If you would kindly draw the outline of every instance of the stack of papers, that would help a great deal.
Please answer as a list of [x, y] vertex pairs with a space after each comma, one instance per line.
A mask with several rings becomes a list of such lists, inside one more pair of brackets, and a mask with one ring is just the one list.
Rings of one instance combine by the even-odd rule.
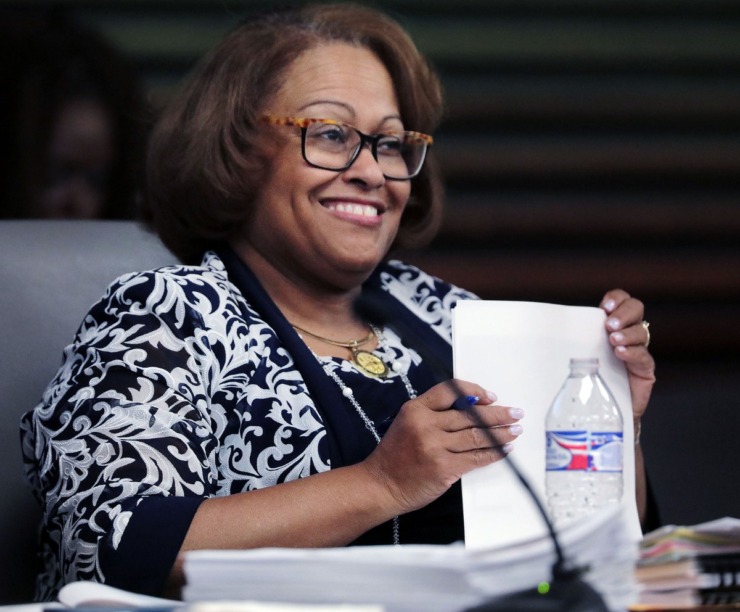
[[700, 605], [731, 604], [740, 603], [740, 519], [727, 517], [690, 527], [673, 525], [665, 526], [646, 535], [640, 546], [640, 558], [634, 573], [640, 589], [639, 602], [643, 604], [678, 607], [690, 607]]
[[[496, 597], [531, 588], [550, 580], [555, 555], [549, 537], [537, 538], [496, 549], [469, 551], [462, 544], [445, 546], [421, 545], [334, 548], [328, 549], [262, 549], [242, 551], [194, 551], [185, 555], [186, 585], [183, 598], [188, 602], [219, 601], [252, 601], [321, 604], [374, 604], [389, 612], [419, 611], [458, 612]], [[568, 559], [589, 568], [583, 576], [603, 596], [610, 610], [623, 610], [635, 600], [634, 566], [637, 556], [637, 547], [628, 536], [623, 509], [615, 506], [561, 532], [561, 541]]]
[[[637, 591], [634, 579], [634, 569], [638, 554], [637, 545], [631, 535], [627, 514], [622, 506], [616, 505], [604, 509], [589, 517], [560, 531], [559, 540], [564, 549], [566, 558], [572, 566], [584, 569], [583, 579], [602, 595], [609, 610], [624, 610], [635, 601]], [[532, 587], [549, 580], [555, 556], [548, 538], [542, 537], [531, 541], [512, 545], [503, 548], [470, 553], [471, 565], [468, 571], [470, 582], [483, 592], [487, 599]]]
[[325, 603], [380, 604], [387, 610], [460, 610], [479, 601], [462, 572], [450, 569], [463, 566], [465, 554], [464, 547], [409, 546], [405, 547], [382, 546], [321, 549], [259, 549], [252, 551], [207, 551], [187, 553], [185, 569], [187, 580], [184, 597], [187, 602], [227, 600], [237, 601], [245, 599], [291, 603]]

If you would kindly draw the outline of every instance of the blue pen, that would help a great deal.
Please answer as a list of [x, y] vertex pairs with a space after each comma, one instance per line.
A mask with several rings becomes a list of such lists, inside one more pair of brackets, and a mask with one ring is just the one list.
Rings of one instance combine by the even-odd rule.
[[467, 410], [478, 402], [480, 398], [477, 396], [467, 395], [469, 396], [458, 396], [452, 404], [451, 408], [457, 410]]

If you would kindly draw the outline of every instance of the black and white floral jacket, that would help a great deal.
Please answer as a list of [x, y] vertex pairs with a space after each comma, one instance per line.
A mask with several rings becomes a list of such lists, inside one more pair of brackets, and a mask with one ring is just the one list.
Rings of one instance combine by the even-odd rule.
[[[26, 473], [44, 508], [41, 550], [44, 567], [37, 589], [39, 599], [51, 599], [65, 582], [83, 579], [109, 582], [141, 592], [159, 592], [199, 503], [206, 498], [268, 487], [363, 459], [376, 444], [356, 414], [247, 269], [230, 253], [208, 252], [199, 266], [173, 266], [118, 278], [86, 316], [40, 404], [22, 418], [21, 431]], [[367, 285], [390, 304], [398, 316], [414, 323], [444, 352], [449, 351], [451, 309], [457, 300], [475, 297], [399, 261], [382, 263]], [[394, 371], [387, 379], [368, 380], [347, 361], [330, 358], [331, 367], [352, 386], [381, 431], [391, 420], [406, 397]], [[435, 382], [419, 367], [423, 360], [390, 329], [384, 331], [384, 358], [400, 362], [420, 393]]]

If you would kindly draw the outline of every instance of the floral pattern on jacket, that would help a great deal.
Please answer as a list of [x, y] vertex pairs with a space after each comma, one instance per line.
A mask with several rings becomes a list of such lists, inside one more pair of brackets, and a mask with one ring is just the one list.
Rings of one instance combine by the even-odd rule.
[[[292, 359], [275, 334], [229, 280], [222, 261], [215, 253], [207, 253], [201, 266], [173, 266], [147, 272], [128, 274], [116, 280], [85, 317], [71, 345], [65, 349], [63, 363], [38, 406], [22, 418], [23, 451], [27, 475], [44, 507], [42, 597], [52, 596], [61, 585], [72, 580], [105, 580], [97, 550], [103, 540], [115, 550], [138, 503], [148, 496], [212, 497], [263, 488], [330, 469], [325, 426]], [[456, 300], [473, 296], [400, 262], [387, 262], [380, 277], [381, 287], [449, 341], [451, 308]], [[394, 334], [387, 334], [389, 344], [400, 341]]]

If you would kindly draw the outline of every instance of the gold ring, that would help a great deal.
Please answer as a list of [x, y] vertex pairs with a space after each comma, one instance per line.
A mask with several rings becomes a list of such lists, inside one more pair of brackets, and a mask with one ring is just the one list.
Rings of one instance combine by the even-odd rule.
[[641, 323], [641, 324], [645, 331], [647, 335], [647, 338], [645, 344], [646, 349], [650, 344], [651, 336], [649, 328], [650, 327], [650, 323], [645, 320], [644, 319]]

